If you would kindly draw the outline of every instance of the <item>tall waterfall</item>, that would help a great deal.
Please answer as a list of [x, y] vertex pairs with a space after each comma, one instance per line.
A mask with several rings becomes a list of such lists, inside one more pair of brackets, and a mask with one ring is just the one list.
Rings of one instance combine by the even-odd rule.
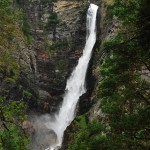
[[84, 47], [83, 53], [78, 62], [78, 64], [67, 81], [66, 90], [63, 100], [63, 102], [58, 114], [55, 115], [55, 121], [53, 121], [47, 124], [47, 126], [55, 132], [57, 136], [57, 139], [56, 144], [50, 147], [51, 150], [58, 149], [57, 147], [60, 147], [62, 143], [63, 137], [64, 132], [73, 120], [75, 116], [75, 112], [76, 106], [80, 96], [84, 94], [86, 92], [85, 81], [88, 64], [90, 60], [92, 54], [92, 50], [96, 41], [96, 17], [98, 6], [94, 5], [95, 4], [90, 4], [87, 14], [87, 20], [86, 27], [87, 31], [85, 49]]

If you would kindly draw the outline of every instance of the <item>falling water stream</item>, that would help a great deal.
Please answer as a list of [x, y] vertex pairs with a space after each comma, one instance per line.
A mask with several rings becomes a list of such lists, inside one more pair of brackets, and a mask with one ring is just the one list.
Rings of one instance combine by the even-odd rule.
[[56, 150], [60, 148], [63, 140], [63, 136], [64, 132], [73, 120], [75, 116], [75, 112], [76, 106], [80, 96], [84, 94], [86, 91], [85, 82], [86, 74], [89, 62], [92, 54], [92, 50], [96, 41], [96, 16], [98, 8], [99, 7], [93, 4], [90, 4], [87, 14], [87, 18], [86, 27], [87, 31], [85, 49], [84, 47], [83, 54], [78, 61], [78, 65], [74, 69], [71, 75], [67, 81], [63, 102], [59, 111], [55, 116], [55, 120], [52, 121], [47, 123], [46, 126], [50, 129], [54, 131], [57, 136], [57, 140], [56, 140], [55, 144], [51, 145], [50, 148], [46, 149], [47, 150]]

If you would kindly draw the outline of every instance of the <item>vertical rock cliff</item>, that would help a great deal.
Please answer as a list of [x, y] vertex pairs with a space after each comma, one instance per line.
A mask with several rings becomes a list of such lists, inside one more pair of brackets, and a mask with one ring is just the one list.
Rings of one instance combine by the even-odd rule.
[[39, 110], [43, 112], [56, 111], [57, 107], [62, 100], [62, 94], [63, 94], [67, 78], [77, 62], [78, 59], [81, 55], [83, 47], [85, 43], [85, 13], [88, 6], [87, 1], [74, 1], [56, 0], [58, 1], [52, 0], [53, 1], [36, 0], [30, 1], [18, 0], [19, 7], [23, 8], [24, 14], [25, 22], [28, 26], [28, 31], [30, 35], [30, 43], [28, 47], [25, 47], [24, 44], [20, 44], [22, 50], [22, 54], [20, 56], [20, 63], [29, 67], [28, 75], [31, 80], [31, 84], [35, 92], [36, 97], [36, 101], [31, 101], [31, 107], [35, 107]]
[[[21, 19], [14, 20], [7, 14], [9, 12], [2, 6], [7, 17], [0, 15], [8, 23], [5, 27], [0, 21], [0, 38], [1, 42], [0, 49], [1, 53], [0, 58], [0, 101], [3, 96], [2, 103], [4, 100], [11, 101], [23, 101], [27, 103], [30, 119], [33, 113], [33, 121], [36, 125], [34, 130], [32, 122], [26, 120], [23, 124], [23, 128], [28, 129], [27, 125], [32, 129], [33, 143], [35, 142], [35, 149], [41, 149], [43, 142], [45, 148], [49, 146], [49, 137], [52, 136], [53, 144], [57, 137], [55, 133], [47, 128], [43, 123], [46, 119], [50, 120], [49, 115], [41, 116], [39, 114], [52, 114], [58, 111], [59, 107], [62, 103], [62, 99], [65, 89], [67, 79], [77, 63], [82, 54], [86, 39], [86, 12], [90, 2], [99, 6], [97, 17], [97, 39], [89, 65], [86, 76], [87, 92], [81, 96], [76, 109], [77, 116], [72, 124], [66, 131], [63, 144], [62, 149], [67, 149], [73, 138], [70, 132], [84, 131], [85, 139], [85, 143], [94, 136], [97, 141], [97, 137], [101, 136], [99, 140], [105, 141], [106, 134], [108, 137], [107, 141], [113, 137], [108, 136], [114, 133], [124, 138], [125, 132], [128, 136], [129, 129], [133, 127], [134, 134], [131, 137], [131, 141], [134, 142], [134, 138], [139, 142], [139, 137], [142, 139], [149, 129], [143, 122], [149, 121], [148, 119], [142, 120], [148, 114], [149, 96], [149, 85], [150, 77], [148, 52], [149, 50], [149, 18], [147, 14], [149, 13], [148, 0], [139, 0], [117, 1], [113, 7], [114, 0], [22, 0], [12, 1], [10, 10], [15, 14], [15, 10], [20, 15]], [[129, 121], [131, 125], [127, 131], [123, 131], [126, 127], [116, 128], [113, 133], [110, 128], [121, 122], [123, 126]], [[15, 29], [15, 33], [11, 33], [11, 26]], [[144, 138], [141, 145], [147, 144]], [[97, 131], [102, 133], [95, 137]], [[109, 144], [104, 144], [104, 147], [111, 144], [111, 139]], [[106, 115], [102, 110], [106, 105], [105, 109]], [[5, 0], [6, 6], [10, 4]], [[38, 142], [38, 136], [42, 138]], [[115, 120], [121, 118], [118, 122]], [[111, 119], [114, 121], [111, 125]], [[92, 124], [94, 120], [98, 121]], [[134, 124], [137, 130], [135, 132]], [[123, 118], [126, 121], [122, 122]], [[35, 116], [38, 115], [37, 119]]]

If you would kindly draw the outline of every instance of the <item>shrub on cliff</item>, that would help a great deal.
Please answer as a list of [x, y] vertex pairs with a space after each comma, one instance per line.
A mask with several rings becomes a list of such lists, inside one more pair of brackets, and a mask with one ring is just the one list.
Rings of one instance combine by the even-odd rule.
[[23, 131], [21, 129], [21, 125], [20, 125], [22, 121], [25, 117], [25, 109], [26, 111], [25, 103], [21, 102], [21, 101], [26, 99], [26, 95], [22, 93], [24, 93], [24, 89], [22, 85], [20, 84], [21, 82], [21, 78], [22, 74], [21, 72], [21, 68], [15, 57], [17, 56], [18, 52], [18, 42], [24, 40], [24, 36], [21, 30], [21, 26], [22, 18], [20, 9], [16, 10], [15, 9], [15, 4], [13, 0], [1, 0], [0, 3], [0, 58], [0, 149], [3, 150], [23, 150], [27, 149], [26, 146], [28, 139], [23, 135]]
[[9, 100], [8, 100], [4, 97], [0, 97], [0, 149], [3, 150], [27, 150], [26, 144], [27, 145], [29, 141], [29, 139], [25, 137], [25, 133], [24, 135], [23, 132], [21, 128], [21, 125], [22, 121], [27, 117], [23, 114], [25, 114], [25, 104], [22, 102], [17, 102]]

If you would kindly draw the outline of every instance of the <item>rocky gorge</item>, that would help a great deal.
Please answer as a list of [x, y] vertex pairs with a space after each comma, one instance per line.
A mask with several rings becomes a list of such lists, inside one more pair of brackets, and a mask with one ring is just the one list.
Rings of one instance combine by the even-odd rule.
[[[21, 64], [26, 66], [30, 69], [28, 75], [31, 80], [31, 83], [34, 87], [37, 99], [35, 103], [38, 107], [39, 110], [43, 110], [46, 112], [53, 111], [57, 108], [57, 104], [61, 103], [61, 95], [63, 94], [67, 78], [72, 70], [75, 66], [77, 62], [79, 57], [81, 56], [85, 41], [86, 30], [85, 29], [86, 11], [89, 4], [87, 1], [59, 1], [55, 2], [33, 1], [28, 1], [18, 0], [19, 6], [23, 8], [25, 12], [25, 16], [26, 20], [30, 27], [29, 30], [30, 34], [33, 36], [32, 43], [27, 47], [20, 44], [22, 51], [21, 55], [19, 56], [19, 60]], [[104, 27], [103, 22], [105, 15], [105, 6], [104, 2], [99, 1], [97, 2], [100, 6], [97, 21], [97, 41], [94, 52], [93, 56], [94, 58], [96, 54], [100, 57], [95, 59], [103, 59], [104, 55], [103, 52], [95, 52], [100, 46], [101, 42], [112, 37], [119, 23], [115, 23], [115, 19], [106, 26], [108, 27]], [[92, 74], [92, 67], [94, 62], [96, 66], [96, 62], [97, 61], [93, 62], [93, 57], [89, 67], [89, 75], [87, 84], [90, 84], [89, 88], [93, 87], [94, 85], [95, 78]], [[57, 20], [47, 31], [46, 27], [52, 14], [57, 15], [51, 20]], [[93, 90], [90, 88], [88, 93]]]
[[[79, 13], [82, 11], [84, 13], [83, 7], [87, 8], [87, 4], [81, 2], [73, 1], [75, 2], [67, 1], [59, 1], [55, 3], [50, 2], [36, 1], [31, 2], [25, 1], [19, 1], [19, 5], [25, 9], [25, 15], [30, 25], [30, 31], [33, 36], [34, 43], [24, 50], [24, 54], [20, 58], [21, 63], [30, 67], [30, 71], [29, 76], [31, 76], [33, 85], [35, 87], [37, 87], [37, 95], [38, 99], [37, 102], [38, 108], [47, 112], [51, 111], [55, 111], [56, 107], [61, 101], [61, 96], [63, 93], [65, 86], [66, 80], [69, 74], [75, 65], [82, 52], [82, 50], [85, 40], [85, 20], [83, 14]], [[49, 29], [47, 31], [46, 26], [50, 20], [48, 20], [54, 13], [57, 17], [51, 19], [58, 20], [58, 23], [54, 23], [53, 27], [48, 27]]]
[[[64, 94], [67, 80], [71, 73], [74, 69], [83, 53], [84, 46], [86, 42], [86, 13], [90, 3], [94, 3], [99, 7], [97, 12], [96, 23], [96, 42], [94, 46], [92, 56], [87, 70], [86, 79], [86, 84], [87, 92], [80, 97], [76, 109], [77, 116], [65, 132], [63, 141], [62, 150], [83, 150], [87, 149], [94, 150], [110, 150], [143, 149], [148, 147], [148, 140], [149, 123], [149, 119], [146, 119], [149, 113], [148, 109], [149, 105], [149, 83], [150, 79], [149, 60], [148, 56], [149, 52], [149, 29], [148, 17], [147, 0], [142, 3], [140, 0], [134, 0], [133, 4], [131, 0], [126, 1], [108, 0], [93, 0], [89, 1], [85, 0], [21, 0], [11, 1], [11, 9], [21, 12], [21, 23], [13, 23], [20, 30], [15, 33], [18, 37], [11, 41], [16, 44], [17, 50], [13, 51], [13, 47], [6, 46], [13, 59], [7, 55], [0, 57], [0, 100], [2, 95], [5, 100], [0, 101], [1, 108], [0, 117], [2, 126], [7, 129], [7, 123], [15, 121], [10, 119], [6, 120], [3, 111], [10, 110], [2, 106], [7, 106], [10, 100], [25, 102], [26, 106], [20, 106], [26, 108], [26, 113], [29, 117], [24, 117], [18, 123], [23, 130], [22, 137], [30, 137], [32, 141], [26, 146], [34, 150], [45, 150], [51, 144], [55, 143], [57, 139], [56, 133], [46, 127], [45, 122], [54, 119], [50, 116], [57, 114], [63, 101]], [[142, 22], [137, 16], [145, 17], [145, 27]], [[3, 61], [7, 56], [6, 64], [3, 65]], [[4, 136], [0, 141], [0, 148], [2, 144]], [[117, 144], [121, 138], [121, 145]], [[142, 11], [137, 15], [135, 15], [139, 10]], [[3, 36], [0, 31], [0, 40]], [[0, 49], [3, 53], [3, 44]], [[0, 29], [3, 29], [0, 21]], [[10, 108], [17, 107], [17, 104]], [[129, 124], [134, 124], [132, 128]], [[128, 142], [127, 138], [132, 138]], [[2, 67], [7, 69], [1, 69], [1, 63]], [[15, 65], [16, 61], [19, 65]], [[10, 65], [10, 69], [6, 68]], [[20, 71], [16, 71], [19, 67]], [[16, 148], [13, 150], [21, 150]], [[143, 7], [145, 11], [143, 14]], [[114, 123], [117, 122], [118, 126]], [[108, 146], [113, 145], [111, 148]]]

